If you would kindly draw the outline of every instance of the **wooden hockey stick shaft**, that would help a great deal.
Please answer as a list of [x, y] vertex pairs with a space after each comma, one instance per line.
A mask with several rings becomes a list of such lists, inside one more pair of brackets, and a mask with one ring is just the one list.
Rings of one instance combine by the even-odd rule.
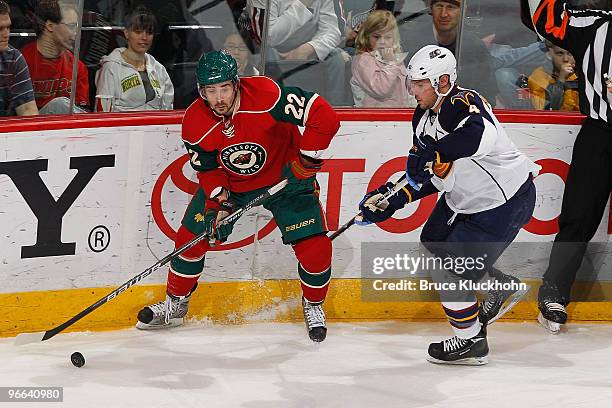
[[[15, 344], [19, 345], [47, 340], [61, 332], [98, 308], [121, 294], [134, 285], [151, 274], [156, 270], [184, 252], [191, 248], [207, 237], [206, 233], [203, 232], [192, 239], [161, 259], [151, 266], [129, 280], [65, 322], [55, 327], [44, 332], [30, 333], [23, 333], [16, 335]], [[252, 200], [222, 220], [221, 219], [220, 224], [224, 224], [234, 222], [250, 209], [261, 204], [267, 199], [281, 190], [288, 184], [287, 179], [282, 181], [271, 187], [265, 192]]]

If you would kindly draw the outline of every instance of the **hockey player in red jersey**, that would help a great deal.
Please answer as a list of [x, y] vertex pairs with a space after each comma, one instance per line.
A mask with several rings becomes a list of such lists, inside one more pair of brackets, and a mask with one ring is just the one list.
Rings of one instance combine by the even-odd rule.
[[[296, 255], [303, 296], [304, 316], [310, 338], [316, 342], [324, 341], [327, 332], [322, 306], [330, 282], [332, 246], [328, 237], [325, 215], [319, 201], [316, 174], [321, 168], [326, 150], [339, 127], [338, 117], [328, 103], [320, 95], [293, 87], [283, 87], [264, 76], [238, 78], [236, 60], [223, 50], [208, 52], [201, 57], [196, 73], [200, 96], [186, 111], [182, 125], [182, 137], [199, 180], [199, 188], [188, 206], [175, 240], [177, 248], [205, 230], [209, 238], [172, 260], [168, 275], [166, 300], [141, 309], [138, 315], [137, 329], [165, 328], [182, 324], [188, 308], [188, 303], [203, 269], [205, 253], [213, 246], [225, 241], [232, 231], [232, 224], [217, 224], [220, 220], [284, 178], [290, 183], [262, 205], [271, 211], [282, 234], [283, 243], [291, 246]], [[304, 126], [302, 135], [297, 126]]]

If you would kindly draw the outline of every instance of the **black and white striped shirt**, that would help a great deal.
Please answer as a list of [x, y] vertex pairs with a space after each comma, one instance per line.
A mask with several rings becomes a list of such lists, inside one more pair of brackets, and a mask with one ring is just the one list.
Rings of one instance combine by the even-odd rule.
[[580, 108], [582, 113], [594, 119], [604, 121], [612, 125], [612, 11], [573, 9], [567, 0], [540, 0], [537, 8], [533, 11], [533, 21], [535, 28], [539, 34], [554, 44], [571, 52], [576, 60], [576, 70], [579, 78]]

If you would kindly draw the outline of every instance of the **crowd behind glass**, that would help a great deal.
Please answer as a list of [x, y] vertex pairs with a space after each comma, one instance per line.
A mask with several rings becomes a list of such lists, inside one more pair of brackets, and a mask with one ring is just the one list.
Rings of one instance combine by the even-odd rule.
[[496, 0], [93, 0], [0, 0], [0, 116], [78, 113], [96, 111], [132, 111], [184, 109], [198, 97], [195, 82], [195, 64], [203, 52], [224, 48], [236, 58], [241, 76], [265, 74], [285, 85], [297, 86], [320, 93], [334, 106], [376, 108], [415, 107], [416, 102], [406, 89], [406, 66], [412, 55], [424, 45], [437, 43], [451, 50], [459, 60], [459, 86], [478, 90], [495, 108], [578, 111], [578, 92], [574, 58], [566, 51], [543, 41], [521, 24], [518, 1]]

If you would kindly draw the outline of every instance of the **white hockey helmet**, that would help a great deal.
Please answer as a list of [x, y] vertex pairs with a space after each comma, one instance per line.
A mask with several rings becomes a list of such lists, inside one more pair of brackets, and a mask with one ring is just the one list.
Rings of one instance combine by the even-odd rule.
[[425, 79], [429, 79], [434, 89], [438, 95], [441, 95], [438, 90], [439, 84], [439, 78], [444, 75], [449, 75], [449, 82], [451, 90], [457, 80], [457, 63], [455, 58], [451, 51], [446, 48], [436, 45], [426, 45], [414, 54], [408, 65], [408, 70], [407, 81], [413, 81]]

